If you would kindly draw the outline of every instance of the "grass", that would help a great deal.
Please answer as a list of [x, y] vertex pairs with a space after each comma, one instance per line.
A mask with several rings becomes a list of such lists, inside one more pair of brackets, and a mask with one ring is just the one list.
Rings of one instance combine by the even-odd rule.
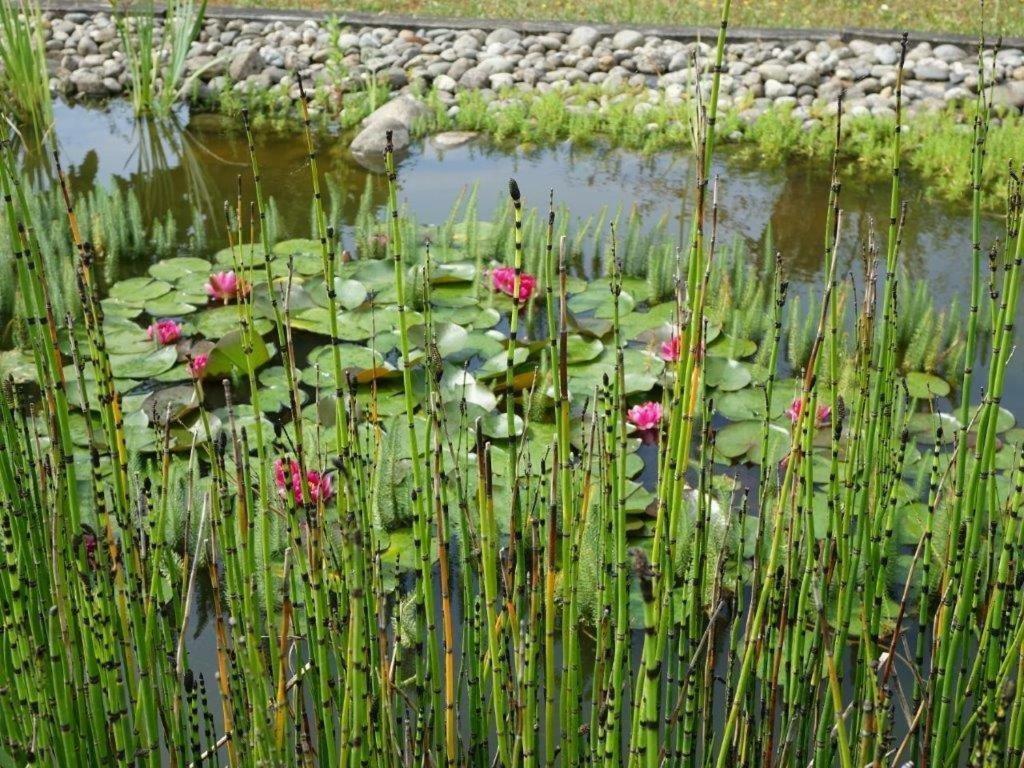
[[[1005, 232], [990, 255], [981, 254], [981, 188], [991, 127], [980, 107], [968, 151], [973, 270], [965, 304], [964, 364], [931, 376], [903, 365], [944, 354], [919, 333], [933, 307], [904, 277], [903, 133], [891, 132], [889, 215], [868, 248], [856, 295], [836, 268], [844, 231], [845, 128], [837, 125], [824, 195], [830, 212], [821, 236], [824, 279], [814, 299], [797, 305], [770, 249], [754, 274], [719, 241], [714, 98], [693, 114], [692, 220], [676, 249], [667, 301], [632, 272], [629, 228], [601, 226], [599, 268], [579, 275], [553, 200], [528, 209], [531, 178], [510, 181], [502, 224], [455, 219], [424, 230], [401, 207], [400, 183], [388, 135], [386, 211], [355, 255], [342, 253], [328, 213], [306, 104], [302, 115], [312, 200], [310, 237], [277, 242], [247, 117], [251, 172], [224, 207], [228, 244], [211, 258], [172, 257], [107, 290], [59, 167], [80, 319], [57, 316], [31, 205], [9, 142], [0, 147], [0, 182], [24, 339], [0, 388], [0, 719], [0, 759], [8, 764], [142, 765], [545, 766], [776, 765], [1013, 765], [1024, 757], [1024, 603], [1015, 589], [1024, 552], [1024, 433], [1002, 407], [1024, 272], [1024, 201], [1020, 172], [1007, 170]], [[159, 319], [178, 336], [145, 338], [144, 324]], [[206, 659], [191, 639], [198, 629], [214, 648]], [[306, 333], [327, 343], [308, 355]]]
[[[731, 23], [736, 26], [755, 27], [908, 29], [914, 31], [937, 31], [976, 35], [983, 30], [988, 34], [1020, 35], [1024, 29], [1024, 10], [1015, 2], [987, 2], [982, 13], [976, 0], [950, 0], [940, 3], [923, 0], [892, 0], [883, 4], [861, 0], [821, 0], [815, 3], [795, 2], [791, 0], [740, 0], [734, 4]], [[540, 2], [481, 0], [401, 0], [385, 3], [375, 0], [354, 0], [342, 3], [320, 0], [311, 3], [294, 0], [242, 0], [238, 2], [216, 4], [253, 7], [320, 9], [341, 12], [360, 12], [491, 19], [558, 20], [644, 25], [648, 24], [714, 27], [718, 21], [717, 3], [712, 0], [679, 3], [668, 0], [632, 0], [626, 3], [603, 0], [589, 3], [544, 1]]]

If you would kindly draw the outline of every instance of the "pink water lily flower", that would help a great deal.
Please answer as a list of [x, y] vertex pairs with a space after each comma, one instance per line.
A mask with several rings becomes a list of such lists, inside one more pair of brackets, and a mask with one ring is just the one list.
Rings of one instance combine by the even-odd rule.
[[[786, 412], [786, 413], [793, 425], [798, 421], [802, 412], [803, 404], [802, 398], [798, 396], [792, 402]], [[828, 425], [830, 421], [831, 413], [831, 407], [827, 405], [819, 405], [816, 411], [816, 417], [815, 426], [820, 427]]]
[[236, 298], [244, 297], [249, 291], [249, 285], [233, 271], [229, 270], [211, 274], [203, 288], [211, 299], [225, 303]]
[[667, 362], [674, 362], [679, 360], [681, 351], [681, 340], [679, 336], [674, 335], [670, 340], [662, 343], [660, 349], [660, 353], [663, 360]]
[[627, 411], [627, 420], [639, 430], [650, 430], [655, 428], [659, 425], [663, 415], [662, 405], [658, 402], [650, 401], [648, 402], [634, 406]]
[[204, 354], [199, 354], [192, 357], [187, 364], [187, 369], [192, 378], [199, 379], [203, 377], [209, 361], [208, 355]]
[[[515, 288], [515, 269], [511, 267], [497, 267], [491, 271], [492, 289], [510, 296], [514, 296]], [[537, 279], [532, 275], [525, 272], [520, 272], [518, 300], [523, 303], [530, 298], [537, 286]]]
[[[290, 489], [296, 504], [302, 504], [302, 486], [300, 474], [301, 470], [298, 461], [278, 459], [274, 461], [273, 469], [275, 483], [282, 497], [287, 496]], [[310, 501], [313, 505], [319, 501], [327, 502], [334, 494], [332, 479], [328, 474], [315, 470], [310, 470], [305, 473]]]
[[146, 337], [151, 340], [156, 339], [160, 345], [165, 345], [172, 344], [181, 338], [182, 326], [172, 319], [159, 319], [146, 329]]

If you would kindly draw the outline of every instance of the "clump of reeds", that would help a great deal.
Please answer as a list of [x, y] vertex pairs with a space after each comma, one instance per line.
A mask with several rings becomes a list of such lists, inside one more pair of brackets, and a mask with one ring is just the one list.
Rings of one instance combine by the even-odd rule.
[[[12, 762], [66, 765], [620, 766], [699, 765], [1012, 765], [1024, 757], [1024, 692], [1017, 682], [1024, 639], [1024, 605], [1015, 591], [1024, 540], [1024, 453], [1001, 411], [1024, 259], [1021, 176], [1010, 173], [1005, 235], [982, 273], [978, 194], [961, 395], [955, 414], [939, 413], [900, 368], [915, 335], [905, 332], [902, 262], [901, 134], [893, 134], [890, 223], [864, 274], [864, 290], [844, 302], [836, 255], [844, 235], [838, 128], [822, 254], [825, 280], [811, 313], [795, 391], [783, 391], [787, 283], [770, 259], [761, 289], [741, 271], [722, 274], [716, 188], [711, 177], [718, 75], [709, 100], [695, 114], [696, 173], [690, 234], [682, 246], [661, 376], [651, 402], [637, 400], [625, 251], [614, 233], [605, 242], [601, 324], [571, 311], [566, 239], [558, 239], [555, 208], [538, 227], [539, 249], [527, 247], [526, 184], [509, 184], [511, 257], [487, 275], [509, 324], [479, 374], [498, 382], [486, 407], [467, 365], [447, 345], [445, 266], [430, 247], [414, 262], [392, 149], [387, 150], [388, 220], [379, 246], [394, 312], [391, 362], [353, 366], [357, 348], [345, 344], [346, 267], [323, 195], [308, 113], [303, 112], [313, 192], [312, 228], [325, 295], [330, 346], [316, 361], [314, 402], [307, 406], [297, 343], [297, 262], [277, 260], [249, 124], [254, 201], [227, 205], [232, 288], [217, 295], [236, 317], [230, 351], [188, 349], [187, 379], [145, 413], [115, 378], [94, 248], [85, 238], [62, 176], [81, 322], [55, 314], [41, 246], [31, 234], [31, 205], [9, 162], [0, 173], [35, 392], [5, 381], [0, 398], [0, 706], [2, 749]], [[767, 307], [768, 320], [753, 320], [764, 346], [757, 416], [725, 425], [714, 400], [725, 396], [713, 333], [753, 300]], [[612, 363], [581, 391], [570, 362], [589, 337], [606, 345]], [[204, 660], [190, 640], [198, 622], [208, 622], [216, 651]], [[274, 394], [257, 371], [276, 347], [282, 372]], [[642, 442], [653, 478], [640, 489], [633, 455]], [[148, 452], [128, 424], [142, 414], [154, 428]], [[985, 121], [978, 119], [972, 169], [983, 174]], [[264, 421], [260, 404], [272, 396], [282, 403], [281, 423]], [[728, 3], [712, 70], [721, 73]], [[718, 318], [711, 312], [720, 291], [734, 295]], [[751, 457], [743, 469], [721, 459]]]

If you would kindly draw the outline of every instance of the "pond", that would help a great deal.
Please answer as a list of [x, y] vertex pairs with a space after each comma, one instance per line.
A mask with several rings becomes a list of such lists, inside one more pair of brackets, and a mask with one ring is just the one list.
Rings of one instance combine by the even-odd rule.
[[[646, 247], [665, 256], [687, 241], [693, 206], [693, 158], [686, 149], [645, 156], [603, 145], [534, 147], [494, 145], [481, 136], [449, 148], [431, 137], [418, 142], [399, 158], [400, 203], [415, 219], [416, 249], [436, 236], [443, 279], [434, 288], [444, 300], [437, 311], [448, 328], [466, 325], [451, 351], [457, 360], [500, 393], [504, 351], [483, 339], [490, 328], [507, 335], [511, 302], [488, 295], [469, 307], [457, 301], [456, 291], [471, 292], [483, 262], [474, 264], [466, 240], [512, 233], [497, 224], [509, 215], [506, 181], [515, 177], [529, 208], [547, 212], [549, 190], [574, 248], [570, 307], [580, 310], [576, 371], [593, 389], [601, 371], [583, 368], [604, 352], [593, 325], [608, 317], [608, 301], [596, 295], [603, 284], [609, 241], [605, 229], [616, 214], [626, 261], [641, 268]], [[186, 225], [175, 229], [173, 253], [147, 259], [147, 254], [116, 262], [109, 277], [108, 315], [143, 323], [160, 315], [131, 294], [149, 289], [150, 276], [174, 284], [187, 308], [181, 316], [196, 327], [210, 314], [199, 286], [208, 274], [192, 274], [183, 257], [200, 257], [226, 268], [232, 263], [223, 206], [233, 209], [240, 186], [246, 203], [252, 194], [248, 148], [240, 125], [227, 118], [181, 112], [173, 124], [137, 123], [126, 105], [115, 103], [104, 109], [59, 104], [53, 136], [76, 197], [106, 186], [136, 195], [144, 222], [162, 220], [169, 210], [177, 222], [203, 227], [202, 251], [189, 250], [196, 233]], [[820, 167], [799, 163], [775, 166], [740, 152], [719, 151], [712, 169], [719, 247], [736, 282], [715, 285], [738, 293], [743, 280], [766, 281], [763, 252], [778, 252], [792, 303], [808, 312], [828, 273], [822, 255], [828, 204], [829, 174]], [[907, 206], [900, 261], [908, 278], [924, 286], [918, 298], [932, 309], [907, 320], [905, 346], [926, 345], [946, 310], [967, 296], [971, 277], [970, 207], [932, 201], [916, 178], [908, 175], [902, 193]], [[355, 311], [367, 301], [366, 285], [388, 297], [390, 275], [367, 269], [362, 250], [386, 229], [388, 191], [385, 177], [362, 167], [348, 155], [346, 137], [325, 131], [316, 135], [320, 167], [328, 191], [326, 206], [342, 245], [357, 256], [343, 267], [358, 296], [345, 319], [356, 323]], [[264, 190], [273, 200], [276, 241], [296, 242], [300, 259], [312, 236], [310, 175], [303, 136], [281, 130], [257, 130], [254, 141]], [[890, 191], [887, 185], [861, 179], [853, 163], [842, 172], [842, 224], [837, 275], [848, 287], [846, 317], [865, 291], [864, 273], [873, 242], [884, 243]], [[759, 363], [743, 363], [743, 377], [732, 384], [734, 358], [753, 357], [755, 346], [740, 354], [745, 337], [722, 320], [708, 346], [709, 356], [728, 360], [714, 369], [721, 402], [714, 423], [725, 436], [730, 421], [753, 420], [752, 407], [740, 392], [758, 377]], [[335, 383], [310, 367], [328, 362], [325, 326], [311, 279], [308, 294], [296, 299], [296, 358], [306, 390]], [[379, 412], [390, 417], [400, 412], [398, 339], [343, 328], [348, 352], [375, 339], [359, 385], [373, 382], [386, 397]], [[652, 522], [642, 519], [657, 485], [657, 448], [646, 439], [631, 449], [631, 534], [651, 534]], [[201, 586], [189, 642], [194, 668], [213, 680], [217, 659], [208, 585]], [[166, 383], [188, 389], [183, 360], [173, 360], [151, 377], [125, 376], [142, 381], [136, 389], [126, 388], [137, 411]], [[1024, 361], [1016, 355], [1010, 358], [1003, 407], [1024, 414]], [[636, 292], [638, 315], [666, 306], [665, 297], [632, 273], [625, 288]], [[631, 325], [629, 364], [667, 340], [641, 325]], [[275, 377], [258, 379], [285, 412], [280, 357], [265, 351]], [[719, 459], [749, 459], [760, 465], [761, 442], [747, 446], [741, 436]], [[1003, 238], [1003, 221], [992, 215], [982, 221], [982, 251]], [[469, 206], [481, 228], [452, 229], [452, 210]], [[547, 318], [531, 311], [525, 333], [533, 340], [546, 339]], [[656, 360], [661, 367], [629, 393], [657, 392], [665, 360]], [[757, 483], [757, 471], [749, 466], [728, 467], [742, 482]], [[485, 427], [496, 441], [509, 435], [502, 418]], [[28, 156], [25, 168], [44, 178], [45, 160]], [[481, 344], [463, 357], [457, 346], [474, 333]], [[793, 364], [781, 364], [789, 387], [784, 405], [793, 397]], [[484, 411], [498, 403], [489, 389], [480, 388]], [[536, 264], [540, 242], [537, 228], [527, 242]], [[224, 404], [221, 393], [209, 391], [210, 410]], [[316, 275], [316, 263], [296, 268], [303, 278]], [[453, 605], [461, 627], [464, 601], [457, 594]], [[266, 409], [275, 427], [286, 421], [276, 409]], [[643, 644], [639, 631], [632, 638], [635, 659]], [[729, 639], [723, 631], [714, 642], [721, 653]], [[550, 430], [530, 433], [535, 441], [554, 436]], [[902, 668], [897, 674], [909, 687], [913, 677]], [[726, 672], [724, 652], [716, 661], [720, 675]], [[937, 397], [937, 407], [950, 410], [950, 399]], [[245, 399], [248, 384], [242, 381], [235, 394]], [[766, 329], [767, 316], [747, 320]], [[926, 306], [907, 294], [910, 309]], [[462, 237], [458, 247], [443, 237]]]

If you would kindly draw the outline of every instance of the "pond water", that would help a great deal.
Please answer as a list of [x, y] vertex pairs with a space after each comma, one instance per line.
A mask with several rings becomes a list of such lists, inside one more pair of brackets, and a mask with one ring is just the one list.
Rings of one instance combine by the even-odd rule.
[[[692, 208], [693, 160], [686, 148], [647, 156], [604, 146], [580, 147], [565, 143], [547, 147], [495, 146], [482, 139], [445, 150], [426, 138], [400, 157], [398, 168], [402, 201], [421, 223], [442, 223], [459, 198], [475, 187], [478, 191], [480, 218], [488, 220], [505, 201], [505, 179], [516, 177], [528, 204], [545, 208], [550, 190], [557, 204], [565, 204], [576, 223], [608, 212], [637, 210], [646, 223], [669, 217], [668, 234], [685, 243]], [[245, 185], [252, 176], [240, 120], [181, 112], [173, 124], [138, 123], [127, 104], [115, 103], [104, 109], [60, 103], [55, 110], [55, 138], [77, 195], [96, 185], [121, 185], [138, 193], [146, 216], [162, 217], [168, 210], [187, 223], [191, 201], [198, 199], [208, 212], [210, 252], [226, 245], [221, 206], [235, 198], [240, 174]], [[828, 167], [798, 162], [771, 165], [724, 148], [717, 153], [713, 174], [718, 183], [720, 243], [738, 237], [759, 248], [769, 228], [788, 280], [797, 291], [820, 292], [825, 270], [822, 255], [828, 188]], [[969, 205], [928, 199], [924, 184], [909, 174], [902, 189], [907, 211], [901, 260], [911, 277], [925, 279], [940, 309], [957, 296], [964, 303], [969, 289], [971, 262]], [[309, 237], [311, 188], [304, 141], [299, 133], [257, 129], [254, 138], [267, 193], [278, 203], [280, 237]], [[853, 162], [842, 170], [844, 218], [838, 272], [861, 284], [864, 256], [872, 230], [884, 248], [890, 189], [886, 182], [863, 178]], [[346, 137], [325, 132], [317, 136], [321, 171], [341, 192], [335, 225], [344, 240], [351, 237], [360, 201], [368, 184], [373, 206], [380, 219], [387, 201], [384, 176], [367, 171], [350, 157]], [[1024, 407], [1024, 358], [1011, 357], [1006, 405], [1016, 412]], [[1003, 238], [1002, 220], [990, 215], [983, 223], [982, 251]], [[146, 263], [123, 265], [127, 274], [145, 271]]]
[[[505, 205], [506, 179], [516, 177], [529, 205], [546, 208], [549, 189], [577, 222], [610, 211], [636, 209], [648, 223], [667, 218], [666, 236], [685, 242], [692, 204], [693, 161], [686, 149], [647, 156], [604, 146], [581, 147], [565, 144], [547, 147], [494, 146], [482, 138], [448, 150], [427, 139], [417, 143], [399, 159], [401, 200], [421, 223], [443, 223], [459, 197], [475, 187], [479, 192], [479, 218], [488, 220]], [[209, 253], [193, 254], [207, 257], [227, 244], [221, 212], [224, 201], [234, 202], [239, 176], [247, 186], [251, 173], [242, 126], [219, 116], [179, 114], [176, 124], [160, 126], [135, 121], [125, 103], [104, 109], [58, 104], [55, 111], [55, 140], [76, 195], [95, 187], [118, 185], [138, 193], [146, 221], [172, 211], [181, 222], [190, 220], [190, 208], [197, 199], [209, 214]], [[828, 189], [827, 168], [798, 163], [768, 166], [749, 156], [721, 150], [715, 162], [721, 243], [738, 237], [758, 253], [769, 232], [795, 293], [819, 292], [825, 271], [822, 256]], [[969, 207], [929, 201], [917, 179], [908, 176], [904, 189], [907, 211], [902, 261], [911, 276], [926, 281], [939, 308], [947, 307], [955, 296], [965, 299], [969, 289], [971, 262]], [[295, 133], [258, 129], [255, 139], [265, 190], [277, 202], [280, 238], [310, 238], [310, 180], [303, 137]], [[840, 272], [861, 289], [864, 255], [873, 227], [882, 243], [889, 204], [888, 184], [860, 178], [855, 165], [844, 168], [842, 204], [844, 211]], [[348, 154], [346, 137], [324, 133], [318, 135], [321, 170], [341, 193], [335, 221], [344, 242], [352, 240], [363, 191], [368, 189], [374, 213], [382, 219], [386, 204], [385, 178], [360, 167]], [[197, 669], [212, 681], [216, 654], [213, 632], [198, 630], [190, 643]], [[1024, 361], [1017, 355], [1011, 358], [1005, 406], [1016, 413], [1024, 413]], [[983, 222], [983, 251], [1003, 237], [1002, 222], [993, 215]], [[120, 278], [144, 273], [150, 263], [142, 260], [120, 265]], [[209, 609], [208, 601], [197, 602], [193, 627], [202, 628]], [[641, 448], [642, 457], [653, 455], [652, 448]], [[29, 157], [28, 168], [43, 161]], [[650, 465], [642, 478], [653, 477]]]

